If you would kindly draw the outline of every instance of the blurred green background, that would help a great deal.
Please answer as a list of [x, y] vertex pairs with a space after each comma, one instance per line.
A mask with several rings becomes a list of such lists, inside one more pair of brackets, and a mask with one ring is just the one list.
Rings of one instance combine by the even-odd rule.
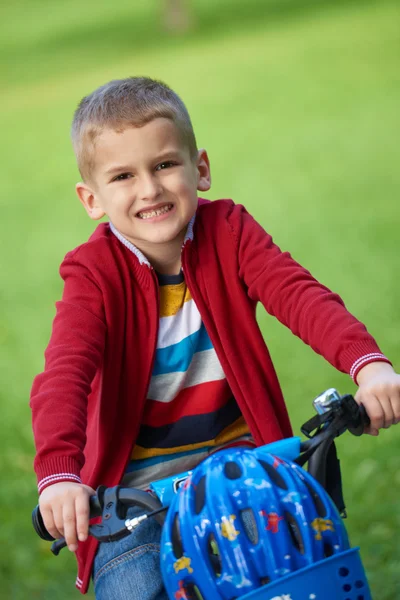
[[[76, 599], [74, 557], [66, 551], [54, 559], [47, 543], [38, 540], [31, 527], [30, 514], [37, 502], [36, 481], [31, 467], [34, 453], [28, 399], [33, 376], [40, 371], [61, 284], [57, 271], [64, 254], [87, 238], [94, 227], [75, 198], [74, 184], [78, 176], [68, 136], [72, 114], [81, 97], [111, 79], [133, 75], [147, 75], [163, 79], [183, 97], [192, 116], [200, 147], [207, 147], [212, 164], [213, 186], [208, 198], [231, 197], [247, 206], [283, 249], [287, 249], [321, 281], [342, 295], [349, 309], [364, 321], [399, 371], [399, 241], [400, 9], [398, 1], [236, 0], [187, 0], [188, 17], [180, 29], [159, 0], [123, 0], [111, 3], [101, 0], [17, 0], [1, 4], [0, 15], [1, 94], [0, 99], [1, 162], [0, 349], [1, 456], [0, 599]], [[345, 436], [338, 442], [349, 516], [347, 523], [353, 545], [359, 545], [375, 599], [392, 600], [400, 599], [400, 472], [399, 467], [400, 427], [381, 432], [379, 438]], [[274, 358], [296, 432], [312, 412], [311, 399], [331, 385], [344, 393], [356, 391], [349, 377], [339, 373], [261, 310], [260, 323]]]

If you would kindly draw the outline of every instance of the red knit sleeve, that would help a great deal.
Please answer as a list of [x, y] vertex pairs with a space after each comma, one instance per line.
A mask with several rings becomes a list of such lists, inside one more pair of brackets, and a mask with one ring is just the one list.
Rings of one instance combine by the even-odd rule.
[[71, 255], [67, 255], [60, 269], [60, 273], [65, 282], [62, 300], [56, 304], [56, 316], [54, 320], [50, 341], [45, 353], [45, 370], [34, 379], [31, 394], [30, 404], [32, 411], [33, 431], [37, 453], [34, 464], [38, 479], [39, 493], [50, 484], [60, 481], [80, 481], [80, 471], [84, 462], [83, 451], [86, 439], [87, 402], [94, 376], [102, 360], [106, 330], [103, 309], [102, 293], [87, 268], [74, 260]]
[[237, 247], [239, 266], [239, 274], [247, 287], [249, 296], [253, 301], [261, 301], [267, 311], [276, 318], [339, 370], [349, 374], [356, 380], [357, 371], [370, 362], [381, 361], [390, 362], [382, 353], [376, 343], [363, 324], [347, 311], [341, 298], [313, 278], [311, 274], [294, 260], [288, 252], [282, 252], [269, 235], [247, 212], [243, 206], [234, 205], [228, 219]]

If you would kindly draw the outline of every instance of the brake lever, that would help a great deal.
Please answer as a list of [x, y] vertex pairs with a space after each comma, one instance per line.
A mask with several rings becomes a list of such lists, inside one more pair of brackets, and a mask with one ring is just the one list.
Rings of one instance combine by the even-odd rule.
[[102, 518], [101, 523], [96, 524], [89, 526], [89, 534], [96, 538], [99, 542], [110, 542], [119, 540], [129, 535], [130, 532], [126, 525], [126, 517], [118, 512], [119, 500], [119, 491], [122, 486], [116, 486], [111, 488], [106, 488], [102, 487], [102, 501], [103, 509], [101, 514]]

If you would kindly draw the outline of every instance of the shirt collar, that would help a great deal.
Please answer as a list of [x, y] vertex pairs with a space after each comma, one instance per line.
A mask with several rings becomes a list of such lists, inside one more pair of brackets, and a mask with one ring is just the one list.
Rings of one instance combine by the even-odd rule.
[[[141, 251], [133, 244], [124, 237], [115, 227], [110, 221], [109, 225], [112, 232], [122, 244], [130, 250], [137, 258], [140, 264], [144, 264], [151, 267], [151, 264]], [[187, 228], [185, 236], [182, 247], [184, 246], [187, 241], [193, 241], [193, 230], [195, 219], [196, 213], [189, 222]]]

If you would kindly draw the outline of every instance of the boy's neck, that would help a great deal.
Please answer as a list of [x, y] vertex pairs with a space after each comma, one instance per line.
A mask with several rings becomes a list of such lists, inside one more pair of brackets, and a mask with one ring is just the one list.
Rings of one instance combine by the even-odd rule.
[[181, 253], [183, 240], [177, 239], [172, 242], [168, 242], [167, 244], [158, 244], [155, 246], [145, 247], [140, 245], [139, 249], [146, 257], [154, 269], [159, 273], [163, 275], [176, 275], [180, 273], [181, 267]]
[[149, 258], [149, 260], [153, 267], [159, 274], [164, 275], [176, 275], [180, 273], [181, 269], [181, 259], [180, 254], [177, 259], [172, 259], [169, 261], [162, 260], [162, 261], [153, 260]]

